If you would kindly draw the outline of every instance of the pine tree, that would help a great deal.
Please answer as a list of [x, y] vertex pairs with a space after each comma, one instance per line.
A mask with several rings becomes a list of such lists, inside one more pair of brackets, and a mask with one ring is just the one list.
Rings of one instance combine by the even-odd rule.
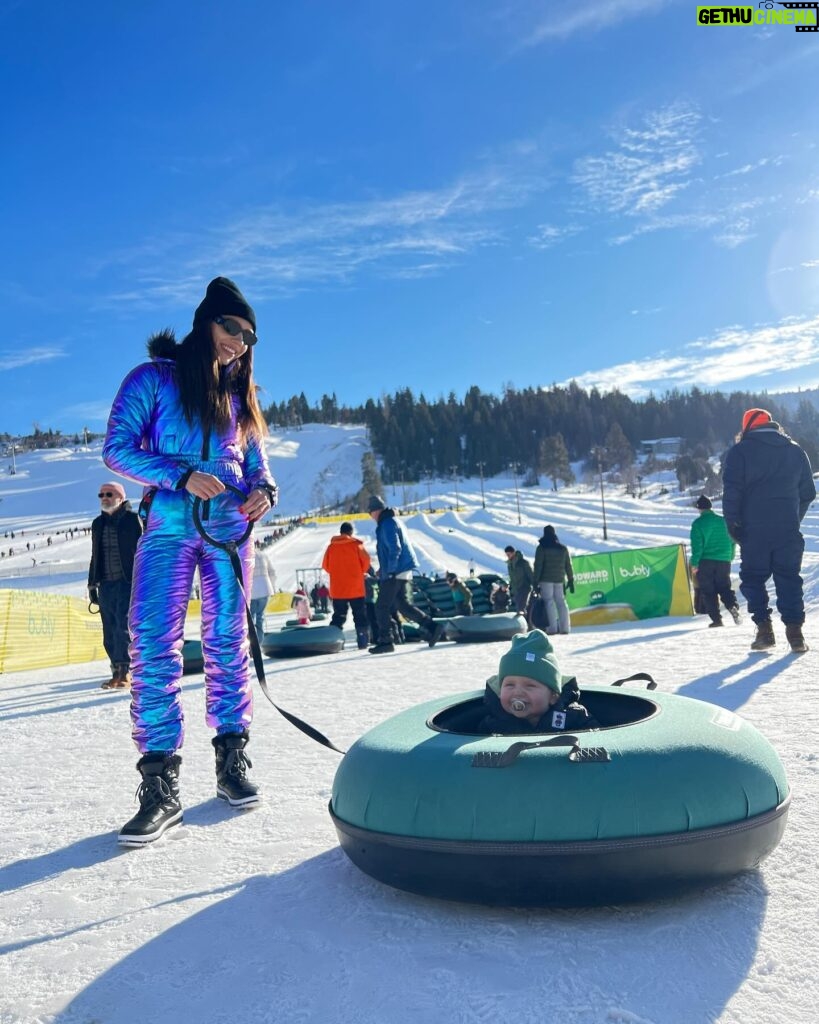
[[362, 511], [366, 511], [370, 496], [382, 496], [384, 492], [384, 487], [373, 452], [369, 451], [364, 453], [361, 460], [362, 474], [362, 486], [356, 498], [357, 507]]
[[545, 437], [541, 442], [539, 456], [539, 467], [552, 481], [553, 490], [557, 491], [559, 481], [567, 485], [573, 482], [575, 478], [570, 465], [568, 452], [562, 434], [559, 433]]
[[609, 466], [615, 466], [624, 471], [634, 463], [634, 451], [619, 422], [615, 421], [611, 424], [605, 439], [604, 446], [607, 451], [607, 459]]

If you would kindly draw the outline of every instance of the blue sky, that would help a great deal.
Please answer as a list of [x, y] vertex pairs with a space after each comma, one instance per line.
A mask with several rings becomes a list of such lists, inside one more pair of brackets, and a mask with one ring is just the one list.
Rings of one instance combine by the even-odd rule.
[[674, 387], [780, 389], [819, 385], [819, 36], [786, 26], [700, 27], [689, 0], [578, 0], [574, 3], [472, 0], [323, 3], [243, 0], [65, 4], [60, 0], [0, 0], [4, 142], [0, 173], [4, 211], [0, 285], [6, 322], [0, 347], [1, 431], [26, 432], [33, 427], [102, 430], [113, 395], [126, 372], [143, 359], [146, 335], [168, 324], [184, 334], [210, 277], [234, 276], [258, 312], [257, 374], [267, 403], [303, 390], [311, 402], [327, 391], [352, 404], [405, 385], [432, 398], [475, 385], [487, 391], [568, 381], [641, 395]]

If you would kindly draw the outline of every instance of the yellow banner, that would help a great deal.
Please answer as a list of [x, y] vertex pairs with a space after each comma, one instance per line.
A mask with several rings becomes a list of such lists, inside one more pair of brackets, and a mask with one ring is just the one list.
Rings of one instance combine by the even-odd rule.
[[86, 600], [78, 598], [49, 594], [41, 591], [5, 590], [0, 592], [0, 672], [11, 672], [98, 660], [106, 657], [102, 641], [102, 629], [100, 617], [89, 613]]
[[[106, 659], [100, 615], [89, 613], [87, 600], [37, 591], [9, 589], [0, 591], [0, 673], [29, 670]], [[265, 611], [272, 614], [291, 610], [292, 593], [282, 592], [270, 596]], [[189, 601], [188, 620], [201, 620], [201, 601]]]

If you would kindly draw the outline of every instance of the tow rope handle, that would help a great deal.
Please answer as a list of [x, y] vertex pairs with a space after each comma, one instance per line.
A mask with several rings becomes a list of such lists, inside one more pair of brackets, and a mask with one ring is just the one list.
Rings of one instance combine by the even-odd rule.
[[[238, 542], [232, 540], [221, 541], [208, 534], [203, 525], [201, 512], [202, 500], [194, 496], [193, 513], [194, 526], [205, 541], [226, 551], [229, 557], [245, 608], [249, 642], [257, 678], [265, 696], [271, 704], [287, 721], [316, 742], [342, 755], [346, 754], [321, 732], [275, 703], [268, 688], [264, 667], [262, 653], [258, 635], [244, 588], [242, 564], [238, 552], [238, 547], [248, 539], [253, 529], [253, 523], [249, 522], [243, 535]], [[246, 496], [240, 489], [229, 484], [225, 484], [226, 489], [244, 501]]]
[[647, 690], [652, 690], [657, 689], [657, 683], [649, 673], [641, 672], [637, 672], [629, 676], [615, 680], [609, 685], [618, 687], [626, 683], [633, 681], [645, 681]]

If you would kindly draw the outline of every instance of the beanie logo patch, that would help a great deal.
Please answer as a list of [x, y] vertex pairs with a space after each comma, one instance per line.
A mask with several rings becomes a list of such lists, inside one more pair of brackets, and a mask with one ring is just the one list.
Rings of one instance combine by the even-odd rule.
[[555, 729], [565, 729], [566, 725], [566, 713], [562, 711], [555, 711], [552, 715], [552, 727]]
[[533, 662], [537, 659], [536, 658], [535, 654], [531, 652], [527, 652], [525, 656], [525, 660], [528, 662]]

